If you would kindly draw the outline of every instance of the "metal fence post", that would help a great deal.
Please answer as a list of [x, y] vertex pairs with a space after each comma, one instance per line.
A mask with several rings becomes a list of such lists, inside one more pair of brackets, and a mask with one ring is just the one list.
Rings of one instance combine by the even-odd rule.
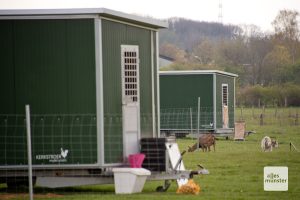
[[264, 114], [262, 112], [260, 115], [260, 126], [263, 126], [264, 124]]
[[200, 97], [198, 97], [198, 113], [197, 128], [197, 132], [198, 136], [197, 141], [197, 149], [199, 149], [199, 141], [200, 135], [199, 131], [200, 127]]
[[190, 106], [190, 122], [191, 134], [193, 134], [193, 123], [192, 120], [193, 122], [192, 118], [193, 120], [192, 115], [192, 109]]
[[26, 125], [27, 139], [27, 143], [28, 161], [28, 168], [29, 190], [29, 194], [30, 200], [33, 200], [33, 191], [32, 174], [32, 161], [31, 144], [31, 133], [30, 116], [30, 109], [29, 105], [27, 105], [25, 106], [26, 116]]
[[244, 120], [243, 115], [243, 106], [241, 106], [240, 109], [240, 120], [243, 121]]

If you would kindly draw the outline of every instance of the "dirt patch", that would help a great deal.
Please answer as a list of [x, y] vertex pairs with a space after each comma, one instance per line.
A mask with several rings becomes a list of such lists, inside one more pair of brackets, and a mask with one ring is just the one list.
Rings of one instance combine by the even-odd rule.
[[[8, 193], [4, 194], [0, 194], [0, 199], [3, 200], [10, 200], [18, 198], [24, 198], [28, 199], [29, 195], [30, 194], [21, 193], [15, 194]], [[63, 197], [63, 195], [60, 195], [52, 193], [49, 193], [45, 194], [34, 194], [34, 198], [56, 198]]]

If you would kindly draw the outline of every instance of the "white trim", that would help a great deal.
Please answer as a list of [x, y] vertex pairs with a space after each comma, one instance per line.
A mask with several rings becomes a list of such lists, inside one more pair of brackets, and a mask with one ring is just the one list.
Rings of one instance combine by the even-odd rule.
[[226, 72], [217, 70], [189, 70], [187, 71], [160, 71], [160, 75], [186, 75], [203, 74], [219, 74], [235, 77], [239, 76], [236, 74]]
[[153, 40], [153, 31], [151, 31], [151, 76], [152, 92], [152, 123], [153, 137], [156, 137], [156, 125], [155, 120], [156, 122], [155, 115], [155, 93], [154, 89], [155, 91], [154, 78], [154, 51], [153, 47], [154, 49]]
[[108, 9], [104, 8], [102, 8], [102, 13], [100, 13], [101, 16], [106, 15], [107, 15], [110, 17], [115, 17], [120, 18], [123, 20], [127, 20], [144, 23], [147, 27], [147, 25], [155, 26], [155, 28], [168, 28], [168, 22], [147, 17], [143, 17], [135, 15], [125, 13]]
[[96, 76], [96, 93], [97, 123], [97, 155], [98, 163], [102, 165], [104, 164], [104, 122], [103, 95], [103, 73], [102, 52], [102, 37], [101, 18], [100, 20], [99, 18], [94, 20], [95, 26], [95, 54]]
[[236, 82], [235, 84], [236, 78], [233, 79], [234, 82], [233, 87], [234, 87], [233, 90], [233, 100], [234, 98], [233, 102], [234, 100], [233, 105], [233, 114], [234, 112], [233, 117], [233, 125], [235, 121], [235, 115], [236, 101], [236, 95], [235, 97], [236, 93], [236, 90], [235, 92], [236, 88]]
[[131, 26], [144, 29], [153, 31], [157, 30], [155, 28], [151, 28], [146, 26], [139, 25], [132, 23], [119, 20], [106, 17], [103, 17], [101, 16], [102, 19], [109, 21], [118, 23]]
[[156, 93], [157, 91], [157, 127], [158, 131], [157, 133], [157, 137], [160, 138], [160, 83], [159, 78], [160, 80], [159, 67], [159, 36], [157, 30], [156, 33], [156, 64], [157, 80], [157, 88]]
[[216, 111], [217, 113], [216, 104], [216, 97], [217, 93], [216, 88], [216, 73], [214, 73], [213, 76], [213, 116], [214, 120], [213, 118], [214, 122], [213, 121], [214, 125], [214, 130], [216, 130], [217, 124], [216, 125], [217, 121], [217, 116]]
[[[36, 165], [33, 164], [32, 167], [34, 169], [69, 169], [67, 168], [74, 169], [91, 168], [98, 168], [103, 167], [98, 164], [64, 164], [60, 163], [62, 164], [56, 164], [50, 165], [46, 164], [40, 165], [42, 164]], [[20, 169], [28, 169], [28, 165], [27, 164], [25, 165], [12, 165], [0, 166], [0, 171], [3, 169], [7, 170]]]
[[104, 8], [68, 8], [66, 9], [22, 9], [14, 10], [10, 9], [4, 10], [0, 10], [0, 17], [3, 16], [8, 18], [6, 19], [13, 19], [14, 16], [22, 16], [20, 17], [31, 16], [42, 17], [46, 15], [89, 15], [93, 14], [107, 17], [112, 18], [114, 18], [135, 23], [145, 24], [146, 27], [151, 26], [149, 27], [158, 28], [167, 28], [168, 26], [167, 22], [150, 18], [143, 17], [129, 14]]
[[31, 19], [35, 20], [40, 19], [95, 19], [100, 17], [97, 15], [50, 15], [34, 16], [36, 15], [28, 16], [1, 16], [0, 14], [0, 20], [20, 20]]
[[55, 15], [72, 15], [76, 14], [80, 15], [91, 14], [97, 14], [104, 13], [105, 8], [67, 8], [61, 9], [63, 8], [59, 8], [57, 9], [4, 9], [0, 10], [0, 15], [5, 16], [30, 16]]
[[[128, 145], [126, 143], [126, 131], [124, 127], [125, 127], [125, 118], [124, 116], [126, 104], [129, 105], [126, 101], [125, 86], [125, 66], [124, 57], [123, 59], [124, 52], [129, 51], [136, 52], [136, 60], [137, 58], [136, 65], [136, 79], [137, 89], [136, 87], [137, 95], [137, 101], [133, 101], [129, 104], [136, 107], [137, 109], [137, 137], [138, 141], [140, 140], [141, 136], [140, 107], [140, 101], [141, 103], [140, 96], [140, 78], [139, 71], [140, 73], [139, 67], [140, 63], [139, 56], [139, 46], [137, 45], [125, 45], [121, 44], [120, 48], [121, 70], [121, 77], [122, 89], [121, 87], [122, 93], [122, 123], [123, 131], [122, 129], [123, 143], [123, 157], [125, 160], [128, 153], [127, 150]], [[137, 150], [140, 151], [140, 149]], [[138, 145], [139, 147], [139, 142]]]
[[[229, 93], [228, 83], [222, 83], [221, 90], [221, 96], [222, 112], [222, 128], [226, 128], [225, 129], [229, 128], [229, 105], [228, 107], [229, 101], [229, 95], [228, 91]], [[224, 127], [224, 112], [223, 114], [224, 110], [224, 98], [223, 87], [226, 86], [227, 100], [227, 105], [226, 105], [228, 110], [227, 111], [227, 116], [228, 122], [227, 127]]]
[[102, 167], [115, 167], [124, 166], [124, 163], [106, 163], [101, 166]]

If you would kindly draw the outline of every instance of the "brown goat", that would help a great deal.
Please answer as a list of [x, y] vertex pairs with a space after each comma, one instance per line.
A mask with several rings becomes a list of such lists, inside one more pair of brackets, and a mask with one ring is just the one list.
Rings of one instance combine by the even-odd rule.
[[[202, 148], [203, 152], [206, 151], [210, 151], [210, 146], [212, 146], [213, 144], [214, 150], [215, 152], [215, 146], [216, 142], [215, 140], [215, 136], [211, 134], [206, 134], [204, 135], [199, 138], [199, 148]], [[196, 150], [197, 149], [197, 145], [198, 143], [195, 143], [192, 147], [188, 146], [188, 152], [192, 152]]]

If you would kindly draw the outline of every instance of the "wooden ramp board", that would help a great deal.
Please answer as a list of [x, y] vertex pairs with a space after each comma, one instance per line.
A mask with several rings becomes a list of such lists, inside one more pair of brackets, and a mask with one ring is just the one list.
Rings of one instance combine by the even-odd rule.
[[244, 134], [245, 132], [245, 122], [241, 121], [239, 122], [235, 122], [235, 131], [234, 140], [238, 140], [243, 141], [245, 138]]
[[[185, 169], [184, 164], [181, 158], [181, 153], [180, 154], [179, 148], [177, 143], [166, 143], [166, 147], [168, 154], [171, 165], [173, 170], [175, 170], [184, 171]], [[186, 178], [179, 178], [181, 179], [177, 179], [177, 183], [179, 187], [187, 183], [188, 181], [188, 179]], [[181, 159], [180, 163], [178, 166], [177, 164], [178, 162]], [[177, 166], [176, 168], [176, 164]]]

